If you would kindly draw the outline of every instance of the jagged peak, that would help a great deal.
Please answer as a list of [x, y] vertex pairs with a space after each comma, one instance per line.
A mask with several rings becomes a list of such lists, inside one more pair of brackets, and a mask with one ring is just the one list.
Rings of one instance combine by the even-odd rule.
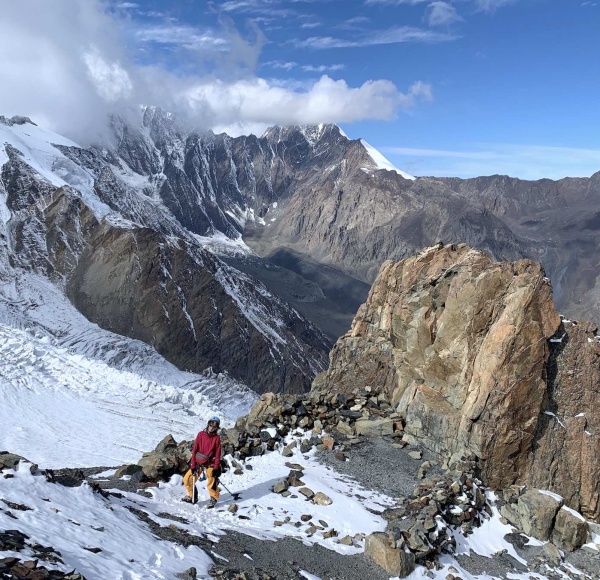
[[0, 123], [5, 124], [3, 125], [9, 126], [29, 124], [36, 126], [38, 125], [32, 121], [29, 117], [16, 115], [10, 118], [0, 115]]
[[348, 139], [344, 132], [336, 124], [328, 123], [322, 123], [320, 124], [309, 124], [282, 126], [274, 126], [267, 129], [262, 137], [266, 139], [270, 142], [277, 142], [285, 140], [295, 134], [299, 133], [305, 138], [307, 142], [313, 145], [320, 141], [326, 136], [334, 136], [341, 137]]

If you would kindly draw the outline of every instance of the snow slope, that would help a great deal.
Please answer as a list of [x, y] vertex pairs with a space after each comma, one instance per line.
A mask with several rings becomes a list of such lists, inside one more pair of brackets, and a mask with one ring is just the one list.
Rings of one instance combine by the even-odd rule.
[[3, 403], [0, 407], [0, 449], [9, 450], [47, 467], [115, 465], [139, 460], [142, 452], [153, 448], [169, 432], [178, 440], [192, 438], [209, 415], [223, 416], [224, 425], [229, 425], [240, 415], [247, 413], [257, 395], [226, 376], [206, 376], [180, 371], [147, 345], [103, 330], [88, 321], [45, 279], [23, 272], [17, 279], [0, 285], [0, 388]]
[[401, 170], [396, 167], [380, 152], [362, 139], [360, 139], [361, 143], [365, 148], [372, 159], [376, 167], [380, 169], [384, 169], [396, 172], [404, 178], [410, 180], [415, 180], [415, 177]]
[[12, 147], [19, 151], [22, 160], [34, 170], [42, 178], [57, 187], [68, 185], [80, 192], [84, 201], [94, 212], [98, 219], [113, 213], [108, 206], [100, 201], [93, 191], [94, 183], [94, 178], [92, 174], [66, 157], [53, 145], [60, 145], [70, 147], [79, 147], [76, 143], [51, 131], [41, 128], [29, 121], [22, 124], [7, 124], [0, 122], [0, 169], [9, 158], [7, 151], [7, 145]]
[[[296, 449], [293, 457], [285, 459], [278, 451], [248, 460], [254, 468], [237, 477], [227, 472], [221, 479], [230, 490], [242, 493], [235, 515], [227, 509], [232, 503], [232, 497], [223, 489], [217, 509], [205, 510], [209, 494], [199, 483], [199, 504], [194, 506], [180, 502], [183, 489], [180, 475], [154, 488], [147, 488], [149, 496], [121, 492], [120, 497], [103, 498], [86, 484], [73, 488], [48, 483], [42, 474], [30, 475], [30, 464], [21, 463], [15, 471], [5, 470], [11, 478], [2, 480], [2, 497], [7, 501], [27, 506], [29, 511], [9, 510], [0, 506], [0, 529], [16, 529], [30, 536], [30, 541], [53, 547], [62, 554], [64, 564], [56, 566], [64, 571], [75, 569], [89, 578], [134, 579], [175, 579], [177, 574], [194, 565], [200, 578], [208, 578], [212, 561], [208, 553], [195, 546], [185, 547], [155, 538], [146, 524], [134, 516], [128, 508], [138, 509], [161, 527], [175, 527], [190, 534], [207, 538], [216, 543], [209, 553], [217, 562], [227, 560], [219, 551], [218, 539], [230, 529], [265, 540], [275, 540], [286, 536], [298, 539], [307, 545], [317, 543], [343, 554], [354, 554], [364, 550], [364, 534], [385, 529], [386, 522], [375, 512], [394, 504], [394, 500], [382, 494], [365, 489], [348, 477], [324, 467], [314, 457], [314, 451], [304, 456]], [[492, 517], [467, 538], [458, 535], [457, 554], [476, 553], [488, 559], [501, 550], [522, 563], [514, 547], [503, 538], [513, 528], [502, 523], [495, 508]], [[302, 496], [285, 498], [270, 491], [272, 484], [288, 475], [289, 469], [284, 462], [291, 461], [303, 464], [305, 474], [303, 479], [309, 488], [327, 494], [334, 502], [328, 506], [320, 506], [307, 502]], [[450, 555], [440, 557], [441, 569], [429, 571], [420, 566], [408, 577], [412, 580], [445, 580], [449, 572], [466, 580], [482, 580], [496, 577], [490, 574], [472, 575]], [[320, 531], [308, 536], [308, 526], [321, 521], [338, 532], [338, 536], [324, 539]], [[543, 579], [550, 576], [514, 573], [508, 576], [514, 580]], [[0, 552], [0, 557], [34, 557], [30, 550], [23, 552]], [[346, 535], [354, 538], [352, 545], [339, 544], [339, 539]], [[308, 566], [305, 577], [321, 580]], [[311, 521], [296, 525], [304, 514], [311, 515]], [[101, 552], [92, 554], [88, 548], [99, 548]], [[280, 526], [273, 526], [274, 519], [285, 523]], [[99, 474], [98, 480], [111, 474]]]

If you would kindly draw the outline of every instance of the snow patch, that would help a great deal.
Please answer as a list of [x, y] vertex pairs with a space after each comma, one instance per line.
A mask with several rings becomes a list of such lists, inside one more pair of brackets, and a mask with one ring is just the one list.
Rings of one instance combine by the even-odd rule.
[[384, 169], [396, 172], [404, 178], [410, 180], [415, 180], [415, 177], [399, 169], [395, 166], [385, 157], [376, 149], [370, 145], [362, 139], [360, 139], [361, 144], [364, 146], [367, 152], [373, 161], [377, 169]]
[[563, 497], [555, 493], [548, 490], [537, 490], [541, 493], [545, 495], [547, 495], [557, 500], [558, 501], [563, 501], [564, 499]]

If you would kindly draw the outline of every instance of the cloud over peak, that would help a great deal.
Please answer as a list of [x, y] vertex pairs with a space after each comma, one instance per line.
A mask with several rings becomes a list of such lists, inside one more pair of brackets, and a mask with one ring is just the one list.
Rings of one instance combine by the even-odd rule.
[[[11, 57], [0, 60], [0, 73], [5, 89], [0, 92], [0, 115], [23, 114], [84, 144], [99, 134], [109, 113], [138, 110], [140, 104], [158, 105], [205, 128], [229, 128], [241, 133], [275, 124], [346, 122], [369, 119], [391, 119], [400, 111], [431, 99], [431, 87], [417, 81], [403, 91], [389, 80], [367, 80], [354, 87], [344, 80], [335, 80], [326, 75], [302, 85], [260, 78], [254, 70], [265, 39], [257, 28], [253, 27], [254, 41], [245, 40], [227, 19], [222, 20], [220, 29], [201, 28], [167, 17], [155, 22], [144, 12], [145, 19], [135, 20], [129, 13], [142, 13], [135, 2], [122, 2], [110, 10], [102, 0], [55, 0], [51, 3], [24, 0], [5, 5], [0, 26], [0, 52]], [[343, 65], [301, 63], [297, 68], [309, 73], [343, 70]], [[257, 3], [249, 0], [231, 0], [226, 4], [229, 9], [249, 9]], [[178, 50], [193, 66], [177, 67], [169, 60]], [[389, 43], [393, 34], [417, 37], [421, 32], [406, 30], [385, 33]]]

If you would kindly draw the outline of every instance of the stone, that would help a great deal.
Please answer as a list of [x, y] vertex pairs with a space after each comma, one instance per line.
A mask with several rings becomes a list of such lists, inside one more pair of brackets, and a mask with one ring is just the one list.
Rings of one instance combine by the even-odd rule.
[[589, 527], [584, 517], [575, 511], [563, 505], [557, 514], [552, 535], [552, 542], [559, 548], [565, 551], [570, 552], [577, 550], [585, 543], [590, 532]]
[[281, 454], [285, 457], [290, 457], [293, 455], [293, 451], [297, 446], [297, 445], [296, 441], [292, 441], [291, 443], [285, 446]]
[[379, 437], [393, 434], [393, 420], [386, 418], [382, 418], [380, 419], [365, 419], [357, 420], [355, 424], [356, 435], [363, 435], [369, 437]]
[[332, 450], [335, 444], [335, 440], [331, 436], [327, 435], [323, 435], [321, 439], [322, 442], [328, 450]]
[[332, 529], [322, 532], [322, 537], [325, 539], [336, 537], [338, 536], [338, 534], [336, 530], [332, 528]]
[[351, 425], [342, 420], [341, 420], [335, 425], [335, 430], [342, 435], [347, 437], [351, 437], [355, 435], [355, 431]]
[[283, 492], [287, 491], [289, 486], [287, 480], [283, 480], [278, 482], [273, 486], [273, 492], [281, 494]]
[[419, 467], [417, 471], [417, 477], [420, 479], [424, 479], [427, 473], [431, 468], [432, 467], [432, 463], [428, 461], [424, 461]]
[[421, 459], [423, 455], [422, 451], [418, 450], [419, 451], [411, 451], [408, 453], [409, 457], [410, 457], [415, 460], [419, 460]]
[[11, 469], [15, 469], [15, 468], [21, 460], [24, 460], [24, 458], [18, 455], [13, 454], [6, 451], [0, 451], [0, 471], [5, 468]]
[[301, 515], [301, 519], [303, 522], [307, 522], [312, 519], [312, 515], [308, 514], [305, 514]]
[[196, 580], [197, 578], [197, 570], [195, 567], [191, 567], [189, 568], [183, 572], [175, 574], [176, 577], [181, 579], [182, 580]]
[[[540, 540], [545, 541], [549, 540], [551, 536], [555, 518], [563, 503], [557, 496], [550, 495], [537, 490], [527, 490], [519, 499], [516, 505], [516, 512], [518, 519], [517, 525], [525, 534], [530, 535]], [[501, 513], [506, 516], [504, 511]]]
[[238, 505], [234, 503], [232, 503], [227, 508], [230, 513], [234, 513], [234, 514], [238, 512]]
[[114, 479], [118, 479], [124, 476], [131, 476], [136, 473], [144, 471], [140, 465], [124, 465], [117, 469], [114, 475]]
[[315, 495], [315, 494], [310, 488], [306, 487], [301, 487], [298, 491], [308, 499], [312, 499]]
[[303, 440], [300, 446], [300, 452], [304, 454], [304, 453], [308, 453], [313, 447], [312, 443], [307, 440]]
[[290, 475], [287, 479], [289, 486], [294, 487], [300, 487], [305, 485], [305, 483], [300, 479], [294, 475]]
[[156, 446], [155, 451], [160, 454], [164, 453], [168, 450], [177, 447], [177, 443], [171, 434], [165, 436], [161, 442]]
[[326, 506], [330, 505], [334, 502], [327, 495], [322, 492], [317, 492], [312, 499], [313, 503], [317, 505]]
[[545, 557], [555, 566], [559, 566], [562, 560], [559, 550], [555, 544], [551, 542], [546, 542], [542, 547], [542, 551]]
[[390, 546], [387, 534], [382, 532], [376, 532], [367, 536], [365, 540], [365, 554], [386, 571], [390, 574], [401, 578], [405, 577], [412, 573], [415, 567], [415, 555], [402, 549]]
[[353, 539], [351, 536], [347, 535], [339, 539], [338, 542], [340, 544], [351, 546], [353, 545]]
[[297, 463], [285, 462], [285, 466], [293, 470], [298, 471], [304, 471], [304, 467], [301, 465]]

